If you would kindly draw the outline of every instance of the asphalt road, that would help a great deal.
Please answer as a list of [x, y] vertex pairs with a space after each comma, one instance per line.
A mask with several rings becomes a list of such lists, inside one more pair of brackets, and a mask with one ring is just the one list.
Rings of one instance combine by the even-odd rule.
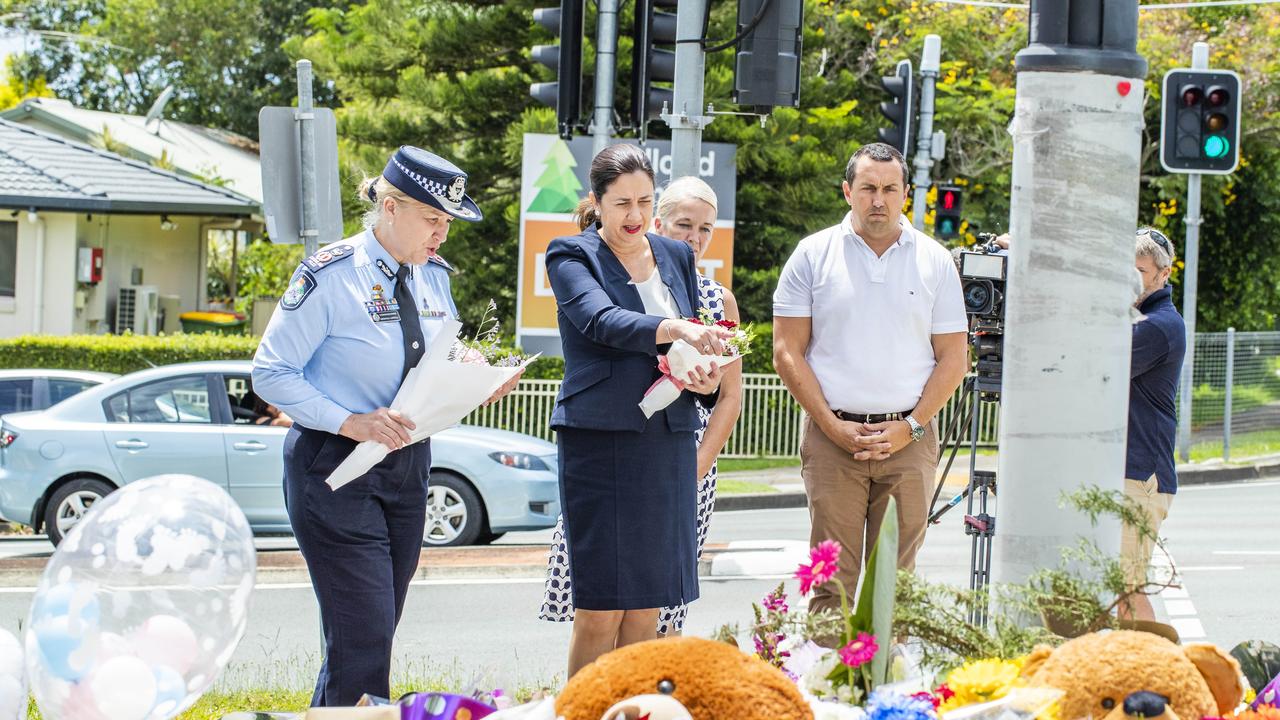
[[[1280, 639], [1280, 617], [1273, 599], [1280, 595], [1280, 528], [1273, 516], [1280, 494], [1280, 480], [1183, 488], [1163, 529], [1186, 592], [1175, 591], [1156, 602], [1158, 614], [1177, 625], [1187, 639], [1206, 639], [1227, 648], [1246, 638]], [[487, 675], [481, 684], [514, 687], [554, 683], [562, 680], [570, 627], [536, 620], [542, 593], [541, 579], [467, 580], [421, 580], [413, 586], [396, 644], [397, 675], [408, 678], [443, 678], [456, 688], [469, 685], [480, 671]], [[759, 540], [772, 549], [791, 541], [789, 549], [747, 553], [737, 570], [747, 576], [703, 578], [700, 598], [691, 608], [687, 633], [706, 637], [723, 623], [747, 623], [752, 603], [778, 584], [808, 540], [808, 519], [805, 509], [719, 513], [714, 518], [709, 542], [745, 547]], [[308, 687], [319, 662], [319, 621], [313, 596], [307, 584], [260, 585], [253, 599], [249, 629], [221, 685]], [[960, 527], [960, 511], [954, 511], [930, 531], [918, 560], [918, 571], [930, 579], [967, 584], [970, 544]], [[30, 588], [0, 588], [0, 625], [15, 631], [31, 600]], [[509, 534], [503, 543], [546, 543], [551, 532]], [[288, 545], [287, 539], [264, 539], [265, 545]]]

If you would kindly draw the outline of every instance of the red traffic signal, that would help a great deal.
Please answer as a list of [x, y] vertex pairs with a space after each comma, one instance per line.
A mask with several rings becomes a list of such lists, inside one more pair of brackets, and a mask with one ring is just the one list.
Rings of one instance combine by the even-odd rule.
[[938, 185], [935, 208], [934, 224], [935, 234], [938, 239], [952, 239], [959, 236], [962, 223], [961, 212], [963, 189], [958, 185]]

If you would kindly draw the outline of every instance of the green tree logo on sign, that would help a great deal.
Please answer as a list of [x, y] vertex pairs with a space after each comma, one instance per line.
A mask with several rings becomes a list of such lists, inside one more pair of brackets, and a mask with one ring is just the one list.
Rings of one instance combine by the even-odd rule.
[[545, 170], [533, 185], [540, 190], [528, 208], [527, 212], [560, 213], [573, 213], [579, 199], [579, 191], [583, 188], [572, 169], [577, 166], [567, 144], [561, 138], [556, 138], [544, 159]]

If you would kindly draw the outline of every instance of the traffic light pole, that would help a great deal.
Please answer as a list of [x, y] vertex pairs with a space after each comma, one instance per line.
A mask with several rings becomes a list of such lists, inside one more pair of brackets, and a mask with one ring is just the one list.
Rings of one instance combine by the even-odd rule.
[[618, 0], [597, 0], [597, 25], [595, 101], [592, 127], [593, 143], [593, 156], [607, 147], [613, 135], [614, 78], [616, 69]]
[[[1180, 397], [1178, 439], [1179, 455], [1182, 462], [1189, 462], [1193, 386], [1193, 373], [1197, 303], [1198, 259], [1198, 241], [1201, 222], [1201, 173], [1189, 173], [1187, 185], [1187, 211], [1184, 219], [1185, 229], [1183, 296], [1183, 314], [1186, 336], [1186, 348], [1182, 370]], [[1209, 45], [1203, 41], [1193, 44], [1192, 69], [1208, 69]]]
[[933, 122], [936, 79], [939, 73], [941, 40], [939, 35], [929, 34], [925, 39], [921, 62], [921, 92], [917, 146], [913, 162], [915, 169], [913, 203], [913, 225], [919, 230], [924, 231], [927, 194], [931, 184], [931, 172], [933, 164]]
[[671, 180], [684, 176], [698, 175], [701, 155], [701, 135], [703, 128], [711, 122], [712, 117], [702, 115], [704, 91], [705, 55], [702, 43], [703, 26], [707, 0], [680, 0], [677, 9], [677, 31], [673, 107], [661, 116], [671, 129], [672, 164], [671, 169]]

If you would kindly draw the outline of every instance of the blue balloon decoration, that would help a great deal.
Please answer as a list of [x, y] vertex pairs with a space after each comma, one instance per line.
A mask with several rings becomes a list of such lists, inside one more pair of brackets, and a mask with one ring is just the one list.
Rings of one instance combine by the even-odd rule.
[[37, 623], [45, 619], [70, 616], [73, 605], [77, 607], [80, 623], [96, 627], [100, 619], [100, 608], [98, 598], [93, 588], [82, 583], [68, 582], [54, 585], [37, 595], [33, 616], [33, 620]]
[[172, 668], [162, 665], [151, 668], [156, 679], [157, 687], [155, 707], [158, 708], [165, 703], [170, 703], [169, 710], [176, 709], [185, 698], [187, 694], [186, 684], [182, 675]]
[[84, 639], [83, 624], [79, 631], [72, 632], [67, 615], [44, 619], [33, 628], [44, 667], [49, 673], [58, 678], [69, 681], [77, 681], [86, 674], [88, 664], [84, 658], [73, 664], [72, 654], [82, 647]]

